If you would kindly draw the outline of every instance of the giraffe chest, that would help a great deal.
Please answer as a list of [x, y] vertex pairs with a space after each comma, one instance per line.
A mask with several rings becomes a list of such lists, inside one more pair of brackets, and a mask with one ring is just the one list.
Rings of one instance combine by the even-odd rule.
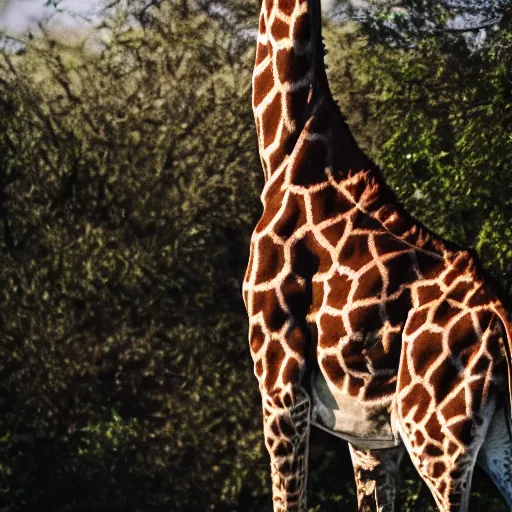
[[416, 277], [414, 271], [414, 253], [408, 248], [396, 242], [386, 233], [372, 233], [370, 237], [359, 229], [355, 234], [351, 234], [340, 248], [334, 265], [326, 272], [317, 274], [312, 280], [312, 304], [309, 318], [315, 325], [318, 365], [332, 387], [366, 402], [384, 402], [394, 391], [401, 347], [402, 331], [412, 304], [411, 285]]
[[382, 447], [397, 444], [398, 440], [392, 428], [392, 409], [396, 388], [404, 325], [412, 305], [411, 285], [417, 278], [414, 271], [414, 253], [410, 248], [398, 242], [388, 234], [375, 230], [368, 234], [364, 229], [356, 228], [346, 238], [343, 245], [338, 248], [337, 256], [329, 270], [314, 276], [312, 286], [312, 303], [309, 319], [315, 327], [317, 369], [312, 382], [312, 395], [319, 424], [349, 439], [364, 439], [369, 447]]

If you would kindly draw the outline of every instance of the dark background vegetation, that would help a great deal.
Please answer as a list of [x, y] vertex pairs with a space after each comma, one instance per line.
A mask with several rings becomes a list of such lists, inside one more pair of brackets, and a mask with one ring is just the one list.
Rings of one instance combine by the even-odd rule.
[[[53, 25], [43, 25], [31, 34], [1, 38], [0, 80], [0, 511], [270, 511], [268, 462], [262, 441], [259, 397], [248, 350], [245, 313], [240, 294], [250, 234], [260, 212], [259, 194], [263, 185], [250, 106], [250, 80], [259, 1], [255, 0], [115, 1], [89, 23], [87, 32], [65, 38]], [[340, 3], [325, 29], [331, 85], [360, 143], [383, 168], [389, 182], [410, 211], [443, 236], [477, 250], [490, 271], [506, 291], [512, 290], [512, 9], [507, 1], [404, 0], [354, 8]], [[316, 511], [355, 510], [351, 470], [345, 443], [315, 431], [312, 438], [310, 507]], [[428, 510], [433, 504], [409, 464], [405, 466], [402, 511]], [[489, 480], [479, 471], [475, 479], [471, 510], [507, 510]]]

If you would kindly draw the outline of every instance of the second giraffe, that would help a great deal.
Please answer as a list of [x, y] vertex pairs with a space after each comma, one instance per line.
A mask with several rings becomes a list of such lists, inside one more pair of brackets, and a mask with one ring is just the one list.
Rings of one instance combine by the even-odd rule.
[[510, 435], [510, 372], [511, 332], [506, 313], [497, 295], [481, 273], [473, 255], [439, 239], [404, 211], [376, 167], [357, 146], [330, 92], [323, 62], [320, 0], [263, 0], [253, 81], [253, 104], [261, 158], [266, 180], [262, 195], [263, 213], [252, 237], [250, 258], [243, 289], [249, 320], [250, 346], [262, 398], [265, 442], [270, 455], [274, 512], [305, 512], [309, 431], [312, 423], [349, 441], [356, 482], [359, 510], [394, 511], [399, 461], [406, 450], [442, 512], [467, 511], [473, 469], [477, 461], [485, 468], [512, 508], [512, 443]]

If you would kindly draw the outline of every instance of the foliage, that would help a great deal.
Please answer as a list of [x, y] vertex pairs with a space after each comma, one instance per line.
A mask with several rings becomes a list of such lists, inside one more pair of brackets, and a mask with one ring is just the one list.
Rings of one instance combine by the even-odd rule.
[[452, 30], [449, 24], [455, 14], [462, 16], [462, 9], [466, 4], [466, 15], [475, 14], [482, 4], [413, 2], [406, 8], [386, 8], [385, 5], [365, 13], [365, 22], [359, 29], [349, 25], [342, 30], [335, 27], [329, 32], [328, 45], [338, 50], [331, 53], [331, 80], [340, 102], [357, 131], [365, 131], [361, 140], [381, 166], [398, 196], [413, 214], [441, 235], [466, 247], [474, 247], [483, 256], [483, 260], [508, 292], [512, 291], [512, 252], [510, 222], [512, 211], [512, 139], [512, 79], [510, 64], [511, 11], [495, 5], [488, 16], [502, 15], [483, 36], [477, 40], [461, 27]]
[[[128, 3], [112, 2], [81, 40], [64, 40], [54, 28], [4, 42], [0, 57], [0, 366], [0, 510], [8, 512], [35, 510], [231, 511], [258, 512], [269, 509], [268, 461], [262, 442], [259, 398], [246, 341], [246, 319], [240, 292], [250, 233], [260, 212], [259, 195], [263, 185], [250, 106], [250, 76], [259, 1], [136, 0]], [[381, 166], [396, 192], [416, 216], [448, 238], [477, 248], [496, 277], [508, 288], [512, 287], [511, 205], [511, 11], [500, 1], [488, 2], [487, 12], [476, 0], [465, 5], [461, 2], [409, 2], [398, 10], [382, 2], [365, 11], [354, 10], [349, 13], [358, 24], [332, 20], [326, 28], [331, 85], [360, 142]], [[354, 508], [355, 498], [346, 444], [316, 431], [312, 437], [311, 509], [326, 511]], [[409, 464], [404, 470], [403, 510], [428, 510], [433, 501]], [[488, 480], [476, 478], [473, 507], [499, 511], [503, 504]], [[483, 14], [495, 24], [484, 32], [451, 31], [456, 16], [470, 24]]]
[[174, 2], [140, 12], [140, 5], [127, 12], [117, 9], [106, 11], [99, 40], [85, 53], [80, 45], [68, 46], [50, 34], [29, 41], [22, 55], [3, 54], [0, 141], [1, 210], [0, 247], [2, 388], [3, 498], [5, 511], [44, 509], [202, 510], [216, 503], [225, 507], [238, 501], [244, 486], [261, 490], [262, 448], [256, 386], [252, 385], [240, 288], [247, 257], [247, 241], [258, 210], [259, 162], [255, 149], [250, 102], [247, 44], [197, 8]]

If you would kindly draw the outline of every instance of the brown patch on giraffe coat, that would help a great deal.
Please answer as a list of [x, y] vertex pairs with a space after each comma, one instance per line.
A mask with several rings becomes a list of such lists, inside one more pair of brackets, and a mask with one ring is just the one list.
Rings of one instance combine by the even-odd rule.
[[489, 352], [495, 364], [506, 363], [506, 359], [502, 351], [502, 343], [506, 341], [503, 338], [504, 334], [503, 331], [503, 327], [498, 317], [494, 316], [489, 325], [488, 329], [493, 329], [490, 334], [487, 343], [488, 352]]
[[296, 0], [279, 0], [278, 3], [278, 9], [286, 15], [289, 16], [293, 13], [296, 3], [297, 4]]
[[282, 150], [278, 149], [278, 150], [273, 151], [268, 158], [268, 173], [269, 171], [271, 175], [275, 170], [279, 168], [279, 167], [283, 161], [286, 155]]
[[262, 125], [264, 126], [263, 135], [263, 143], [266, 148], [274, 141], [281, 118], [282, 111], [281, 96], [279, 92], [266, 108], [262, 114]]
[[290, 148], [294, 146], [297, 140], [298, 136], [296, 131], [290, 131], [287, 126], [283, 122], [282, 128], [280, 132], [280, 137], [278, 140], [278, 145], [280, 149], [273, 152], [269, 158], [269, 162], [273, 169], [277, 169], [285, 157], [289, 156], [291, 152]]
[[462, 470], [461, 469], [458, 469], [450, 471], [449, 476], [450, 474], [450, 478], [457, 480], [461, 478], [463, 474]]
[[478, 290], [473, 294], [468, 302], [468, 306], [471, 307], [476, 307], [486, 305], [490, 302], [490, 298], [489, 295], [485, 289], [481, 286], [480, 286]]
[[432, 466], [431, 471], [431, 476], [436, 479], [441, 477], [444, 473], [446, 471], [446, 467], [444, 463], [440, 461], [436, 461]]
[[397, 371], [400, 357], [401, 341], [401, 337], [400, 333], [385, 332], [381, 339], [366, 351], [366, 355], [372, 362], [374, 369], [378, 371], [385, 370]]
[[[285, 459], [277, 459], [277, 463], [276, 464], [281, 477], [281, 478], [285, 478], [289, 476], [289, 475], [293, 473], [289, 457]], [[289, 452], [286, 453], [292, 453], [293, 449], [291, 447]]]
[[[302, 120], [308, 103], [309, 91], [308, 86], [295, 91], [286, 93], [285, 94], [284, 102], [285, 104], [285, 109], [289, 118], [292, 120]], [[296, 139], [290, 139], [289, 143], [285, 144], [285, 148], [288, 153], [291, 153], [295, 147]]]
[[289, 82], [297, 82], [303, 79], [309, 71], [311, 67], [308, 57], [304, 55], [297, 55], [293, 49], [294, 48], [285, 48], [278, 50], [275, 54], [275, 58], [278, 75], [277, 78], [281, 84], [285, 84]]
[[428, 331], [423, 331], [412, 343], [410, 354], [410, 358], [414, 371], [418, 375], [425, 375], [426, 372], [441, 355], [443, 351], [442, 338], [441, 334]]
[[457, 440], [459, 440], [462, 444], [466, 446], [470, 445], [473, 440], [473, 422], [469, 419], [465, 419], [448, 426], [447, 428]]
[[444, 402], [440, 407], [440, 411], [444, 418], [448, 420], [456, 416], [466, 414], [466, 403], [465, 390], [462, 386], [459, 391], [452, 397], [447, 401]]
[[312, 301], [310, 311], [311, 314], [316, 314], [322, 306], [324, 297], [324, 282], [314, 282], [312, 285]]
[[275, 340], [271, 340], [268, 345], [267, 351], [265, 355], [266, 367], [267, 373], [266, 373], [264, 385], [267, 390], [271, 390], [276, 383], [279, 376], [279, 371], [286, 354], [279, 341]]
[[[442, 443], [445, 438], [445, 434], [442, 432], [442, 428], [436, 414], [432, 413], [429, 418], [425, 425], [425, 429], [431, 439], [438, 442]], [[424, 419], [424, 417], [422, 416], [421, 418], [417, 418], [416, 422]]]
[[[309, 280], [317, 273], [321, 264], [325, 265], [326, 252], [330, 259], [330, 255], [324, 248], [322, 253], [312, 235], [309, 231], [293, 245], [292, 266], [292, 271], [297, 275]], [[317, 251], [321, 254], [322, 258], [317, 255]]]
[[[311, 200], [313, 223], [317, 224], [327, 219], [331, 219], [342, 213], [349, 211], [353, 206], [341, 193], [332, 186], [329, 186], [319, 191], [311, 194]], [[336, 245], [337, 241], [342, 235], [344, 231], [340, 230], [337, 234], [337, 239], [333, 245]]]
[[284, 194], [279, 183], [273, 183], [269, 189], [268, 197], [263, 214], [255, 228], [255, 233], [258, 234], [264, 231], [273, 220], [281, 208]]
[[452, 442], [448, 442], [450, 443], [447, 443], [447, 447], [444, 447], [445, 452], [449, 455], [451, 456], [455, 454], [458, 450], [458, 445]]
[[[399, 240], [385, 232], [380, 232], [374, 235], [375, 246], [377, 250], [378, 254], [382, 255], [397, 252], [408, 251], [405, 255], [396, 257], [399, 259], [402, 273], [411, 266], [411, 261], [408, 255], [410, 251], [409, 247], [400, 240]], [[374, 232], [376, 229], [369, 226], [368, 229]], [[361, 229], [358, 225], [357, 229]], [[394, 261], [390, 259], [390, 263]]]
[[256, 270], [255, 284], [265, 283], [275, 278], [283, 269], [285, 262], [283, 246], [275, 243], [270, 236], [263, 236], [258, 242], [258, 250], [260, 255], [259, 264]]
[[283, 434], [287, 437], [291, 437], [295, 434], [295, 430], [291, 419], [285, 415], [281, 415], [276, 418], [278, 424], [279, 430], [279, 432]]
[[294, 42], [304, 45], [308, 43], [312, 36], [311, 31], [311, 25], [309, 13], [306, 12], [297, 17], [295, 24], [293, 26], [292, 39], [293, 37]]
[[296, 280], [293, 276], [290, 275], [286, 277], [281, 286], [281, 291], [287, 306], [291, 314], [296, 320], [305, 318], [309, 310], [309, 300], [308, 293], [304, 285]]
[[413, 421], [417, 422], [423, 419], [429, 407], [431, 401], [431, 397], [424, 387], [424, 386], [418, 383], [413, 385], [413, 386], [402, 400], [402, 415], [404, 419], [414, 407], [416, 408], [413, 417]]
[[316, 185], [325, 181], [325, 171], [327, 156], [327, 149], [325, 145], [322, 141], [312, 140], [303, 140], [299, 147], [295, 157], [294, 165], [291, 169], [291, 180], [294, 185], [306, 187]]
[[492, 364], [492, 363], [488, 357], [484, 355], [481, 355], [476, 362], [473, 367], [473, 372], [484, 376], [486, 375], [489, 368]]
[[461, 382], [462, 376], [459, 368], [455, 365], [453, 360], [449, 357], [444, 359], [434, 371], [431, 376], [430, 381], [434, 389], [435, 394], [435, 398], [438, 403], [452, 390]]
[[474, 286], [472, 282], [461, 281], [456, 284], [454, 288], [450, 291], [449, 296], [450, 299], [458, 302], [463, 303], [468, 292], [472, 290]]
[[286, 338], [287, 345], [294, 351], [298, 354], [302, 356], [304, 355], [305, 349], [306, 337], [305, 337], [303, 329], [297, 325], [288, 332]]
[[346, 228], [347, 223], [346, 219], [342, 218], [336, 222], [325, 228], [321, 232], [322, 234], [332, 247], [336, 247], [343, 233]]
[[433, 316], [433, 323], [442, 328], [446, 327], [448, 323], [452, 321], [455, 316], [460, 312], [460, 308], [457, 308], [454, 304], [450, 304], [447, 300], [439, 300], [434, 307], [435, 308], [435, 312]]
[[276, 417], [270, 424], [269, 426], [271, 431], [274, 436], [279, 437], [281, 434], [281, 429], [278, 422], [278, 417]]
[[260, 325], [254, 324], [252, 327], [251, 334], [250, 345], [252, 353], [256, 355], [264, 344], [265, 342], [265, 335]]
[[263, 12], [260, 13], [259, 22], [259, 33], [261, 34], [265, 34], [266, 32], [266, 25], [265, 16]]
[[275, 292], [273, 291], [266, 291], [262, 292], [257, 292], [253, 293], [253, 308], [254, 316], [261, 312], [263, 316], [266, 325], [269, 330], [278, 331], [280, 330], [288, 319], [288, 314], [282, 309]]
[[469, 389], [472, 399], [472, 412], [480, 411], [482, 404], [483, 398], [483, 391], [484, 383], [483, 379], [479, 379], [473, 381], [469, 383]]
[[438, 277], [445, 267], [445, 262], [441, 258], [437, 258], [430, 254], [426, 253], [422, 251], [416, 251], [416, 261], [423, 280], [436, 279]]
[[440, 287], [437, 283], [432, 283], [434, 284], [429, 284], [421, 286], [416, 287], [419, 302], [421, 306], [422, 305], [438, 300], [442, 295], [443, 293]]
[[452, 327], [448, 339], [448, 345], [453, 355], [458, 356], [469, 349], [477, 350], [480, 344], [480, 340], [475, 331], [473, 325], [470, 314], [469, 313], [460, 318]]
[[277, 41], [288, 38], [290, 34], [290, 30], [289, 25], [280, 19], [276, 17], [273, 22], [270, 31], [274, 39]]
[[351, 375], [346, 377], [350, 380], [348, 380], [348, 391], [349, 395], [353, 397], [357, 397], [360, 393], [361, 389], [364, 387], [365, 383], [366, 382], [362, 379]]
[[292, 358], [290, 358], [287, 363], [283, 371], [283, 381], [285, 384], [290, 383], [295, 383], [299, 381], [300, 374], [301, 370], [301, 365], [299, 365], [298, 361]]
[[422, 446], [425, 442], [425, 437], [421, 430], [417, 429], [419, 430], [415, 430], [413, 436], [415, 443], [418, 446]]
[[263, 374], [263, 364], [261, 360], [257, 360], [254, 366], [255, 375], [260, 379]]
[[340, 386], [342, 385], [345, 374], [341, 366], [338, 361], [337, 357], [333, 355], [327, 355], [321, 359], [320, 363], [324, 371], [324, 373], [335, 386]]
[[371, 401], [381, 399], [387, 397], [394, 394], [396, 387], [396, 378], [392, 377], [394, 378], [384, 380], [380, 379], [374, 379], [370, 381], [364, 390], [364, 399]]
[[485, 333], [490, 326], [492, 321], [496, 321], [498, 319], [497, 318], [494, 313], [490, 310], [488, 309], [484, 309], [486, 310], [481, 310], [477, 313], [478, 317], [479, 325], [482, 332]]
[[406, 324], [405, 329], [405, 333], [408, 337], [413, 334], [422, 327], [426, 322], [429, 309], [424, 307], [424, 308], [413, 310]]
[[433, 458], [442, 456], [444, 453], [442, 449], [441, 449], [436, 445], [430, 442], [426, 444], [424, 448], [423, 453], [429, 457], [433, 457]]
[[[410, 251], [408, 251], [387, 260], [385, 263], [386, 270], [388, 275], [388, 285], [387, 294], [391, 295], [397, 292], [402, 286], [410, 284], [417, 280], [417, 278], [413, 270], [410, 255]], [[386, 251], [385, 247], [378, 249], [380, 254], [384, 254], [395, 251]], [[400, 250], [404, 251], [407, 248], [403, 245]], [[377, 239], [384, 239], [384, 237], [377, 237]], [[397, 247], [392, 244], [392, 248], [394, 249]]]
[[392, 326], [403, 326], [407, 318], [408, 314], [412, 307], [411, 292], [409, 288], [405, 288], [396, 299], [392, 300], [388, 300], [386, 304], [386, 309], [389, 321]]
[[348, 296], [350, 292], [353, 282], [347, 275], [341, 275], [336, 271], [328, 283], [330, 288], [327, 298], [327, 304], [333, 308], [340, 310], [346, 305]]
[[352, 300], [363, 300], [369, 298], [377, 298], [382, 295], [384, 283], [379, 269], [376, 264], [375, 266], [371, 267], [359, 277], [357, 287]]
[[349, 312], [349, 321], [354, 332], [359, 333], [363, 333], [374, 332], [382, 327], [382, 322], [380, 316], [379, 305], [372, 305], [357, 308]]
[[289, 194], [287, 202], [287, 207], [274, 224], [273, 231], [277, 236], [285, 240], [289, 238], [306, 223], [305, 209], [303, 203], [302, 198], [297, 196], [294, 194]]
[[270, 92], [274, 86], [274, 79], [272, 69], [270, 65], [254, 77], [254, 93], [253, 97], [254, 107], [257, 108]]
[[407, 363], [407, 357], [404, 353], [400, 361], [399, 374], [399, 379], [400, 389], [404, 389], [410, 385], [412, 381], [412, 377], [409, 370]]
[[339, 261], [341, 265], [346, 266], [355, 271], [357, 271], [362, 267], [374, 260], [368, 248], [368, 237], [365, 235], [350, 235], [343, 246], [339, 256]]
[[273, 452], [276, 457], [284, 457], [288, 455], [293, 452], [293, 447], [291, 443], [285, 439], [281, 437], [274, 447]]
[[[361, 210], [356, 208], [353, 213], [352, 220], [353, 221], [354, 229], [365, 232], [368, 235], [373, 234], [377, 238], [382, 237], [386, 237], [390, 240], [394, 240], [389, 235], [383, 228], [380, 222]], [[382, 247], [384, 249], [383, 252], [391, 252], [387, 251]]]
[[[270, 43], [266, 45], [261, 43], [259, 43], [257, 47], [256, 60], [256, 66], [260, 64], [265, 60], [268, 56], [270, 52], [268, 47]], [[264, 27], [265, 23], [262, 16], [262, 21]]]
[[323, 313], [319, 321], [321, 333], [318, 340], [319, 346], [324, 347], [332, 347], [338, 344], [341, 338], [345, 337], [347, 335], [342, 318], [337, 316], [333, 316]]
[[355, 372], [369, 373], [367, 364], [363, 355], [364, 347], [362, 340], [351, 338], [341, 347], [341, 356], [347, 368]]

